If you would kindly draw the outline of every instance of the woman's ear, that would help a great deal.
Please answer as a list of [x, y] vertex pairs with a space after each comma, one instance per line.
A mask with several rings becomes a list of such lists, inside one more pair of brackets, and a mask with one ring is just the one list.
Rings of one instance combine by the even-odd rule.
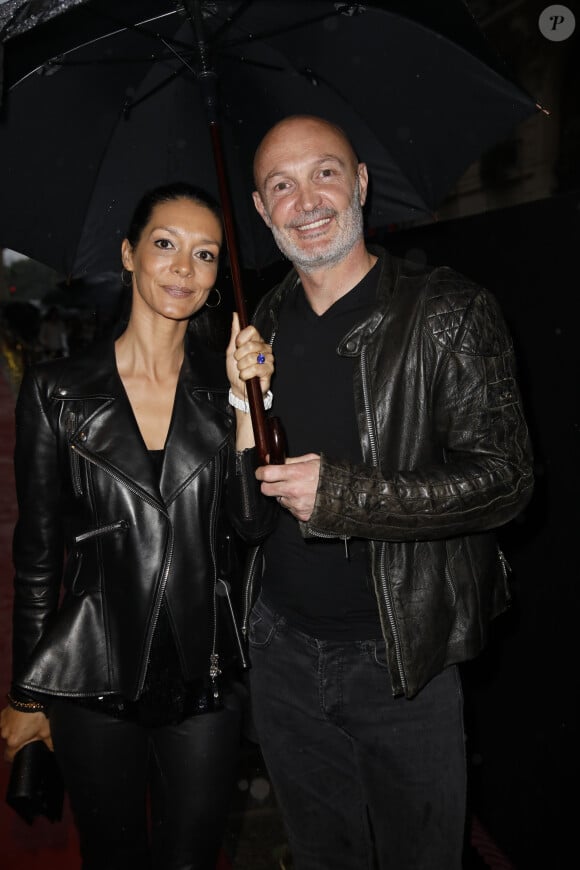
[[133, 271], [132, 248], [127, 238], [122, 241], [121, 251], [122, 261], [123, 267], [129, 271]]

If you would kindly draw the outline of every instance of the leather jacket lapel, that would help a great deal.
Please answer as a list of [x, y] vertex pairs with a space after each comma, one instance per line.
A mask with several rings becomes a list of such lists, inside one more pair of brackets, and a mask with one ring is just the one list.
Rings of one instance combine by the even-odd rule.
[[73, 363], [67, 369], [66, 381], [61, 381], [53, 391], [53, 399], [63, 403], [63, 413], [69, 417], [67, 426], [70, 445], [89, 461], [99, 465], [125, 483], [129, 488], [163, 508], [173, 501], [186, 484], [214, 456], [229, 437], [233, 421], [227, 410], [227, 384], [225, 376], [225, 361], [222, 355], [214, 354], [197, 345], [187, 347], [177, 386], [172, 418], [168, 435], [160, 482], [152, 464], [116, 366], [113, 342], [95, 346], [94, 361], [89, 377], [85, 358], [82, 370], [77, 373]]
[[233, 420], [226, 408], [227, 385], [225, 379], [225, 360], [220, 356], [208, 354], [200, 348], [189, 348], [185, 356], [177, 386], [172, 419], [168, 434], [160, 484], [161, 494], [166, 505], [170, 504], [184, 487], [207, 463], [229, 438]]
[[133, 490], [163, 508], [157, 477], [141, 435], [129, 401], [117, 371], [113, 343], [97, 344], [94, 350], [94, 365], [89, 369], [85, 360], [81, 370], [77, 373], [73, 362], [66, 370], [66, 381], [61, 381], [53, 391], [53, 399], [62, 401], [71, 448], [75, 450], [88, 461], [103, 468], [123, 482]]

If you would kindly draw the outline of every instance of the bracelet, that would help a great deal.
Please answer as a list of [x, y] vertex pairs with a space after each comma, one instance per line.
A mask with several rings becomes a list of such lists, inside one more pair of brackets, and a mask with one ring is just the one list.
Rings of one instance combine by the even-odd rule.
[[[237, 397], [230, 387], [228, 398], [229, 404], [235, 408], [245, 413], [250, 413], [250, 407], [248, 401]], [[268, 390], [263, 399], [265, 410], [269, 410], [272, 406], [273, 400], [273, 394], [271, 390]]]
[[8, 693], [6, 697], [11, 707], [20, 712], [45, 712], [45, 705], [39, 702], [33, 701], [28, 702], [16, 700]]

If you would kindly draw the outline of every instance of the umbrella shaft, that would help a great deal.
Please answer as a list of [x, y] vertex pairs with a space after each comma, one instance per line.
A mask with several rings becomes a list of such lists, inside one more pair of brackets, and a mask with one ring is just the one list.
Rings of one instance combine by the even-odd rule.
[[244, 299], [241, 274], [232, 207], [230, 198], [218, 124], [210, 121], [209, 127], [215, 163], [223, 215], [225, 235], [228, 250], [233, 284], [235, 304], [238, 314], [241, 328], [245, 328], [249, 322]]
[[[204, 38], [201, 5], [199, 0], [186, 0], [186, 4], [193, 27], [196, 41], [200, 67], [198, 78], [206, 110], [222, 208], [226, 242], [228, 250], [233, 285], [235, 306], [238, 313], [240, 328], [243, 329], [249, 325], [243, 290], [232, 207], [218, 121], [217, 100], [217, 76], [209, 62], [207, 45]], [[265, 414], [259, 378], [255, 377], [247, 381], [248, 400], [257, 451], [261, 462], [265, 464], [268, 456], [278, 462], [283, 461], [284, 439], [281, 425], [270, 426]]]

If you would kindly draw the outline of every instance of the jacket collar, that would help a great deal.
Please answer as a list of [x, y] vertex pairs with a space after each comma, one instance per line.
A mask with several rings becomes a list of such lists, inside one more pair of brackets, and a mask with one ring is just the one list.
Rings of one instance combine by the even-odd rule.
[[[379, 272], [376, 295], [376, 304], [370, 315], [351, 329], [343, 338], [338, 347], [338, 352], [345, 356], [355, 356], [360, 354], [363, 346], [380, 325], [386, 316], [396, 289], [399, 275], [402, 265], [402, 261], [388, 254], [385, 249], [379, 246], [369, 245], [368, 250], [379, 258]], [[279, 312], [284, 299], [299, 286], [299, 278], [297, 272], [293, 268], [280, 284], [271, 294], [268, 305], [270, 317], [272, 321], [274, 333], [277, 329]]]
[[227, 404], [227, 386], [224, 355], [213, 353], [197, 343], [188, 341], [183, 364], [178, 380], [172, 417], [166, 443], [161, 475], [158, 479], [117, 370], [113, 341], [98, 344], [62, 368], [61, 375], [52, 392], [52, 400], [62, 402], [65, 412], [68, 407], [75, 416], [69, 438], [71, 446], [88, 460], [102, 467], [143, 497], [162, 508], [169, 505], [187, 484], [216, 453], [229, 437], [233, 419]]

